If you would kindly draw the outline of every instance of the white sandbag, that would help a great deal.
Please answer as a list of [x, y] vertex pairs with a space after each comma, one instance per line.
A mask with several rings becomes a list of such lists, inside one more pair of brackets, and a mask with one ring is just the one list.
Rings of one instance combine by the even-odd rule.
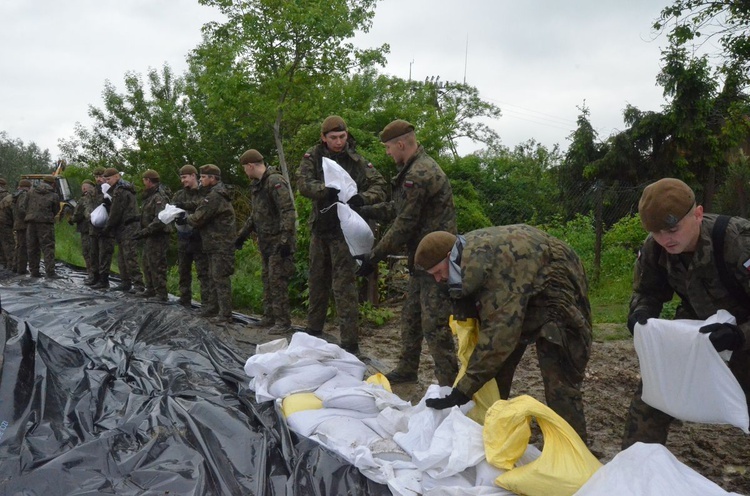
[[322, 384], [337, 374], [337, 368], [315, 363], [308, 365], [295, 365], [278, 369], [268, 377], [268, 392], [275, 398], [284, 398], [289, 395], [301, 392], [313, 392]]
[[306, 437], [310, 437], [315, 431], [321, 423], [330, 419], [340, 419], [346, 417], [360, 419], [371, 417], [371, 414], [364, 413], [351, 410], [333, 409], [304, 410], [293, 413], [286, 418], [287, 423], [292, 430]]
[[101, 204], [92, 211], [90, 216], [90, 220], [93, 226], [97, 228], [102, 228], [106, 225], [108, 218], [108, 213], [106, 208], [104, 204]]
[[186, 211], [171, 204], [167, 204], [162, 211], [158, 212], [158, 217], [161, 222], [165, 224], [168, 224], [172, 222], [182, 213]]
[[339, 388], [333, 391], [317, 389], [316, 394], [322, 399], [324, 408], [344, 408], [373, 413], [373, 415], [378, 415], [380, 411], [388, 407], [404, 409], [411, 406], [410, 403], [403, 400], [396, 395], [386, 390], [379, 386], [363, 383], [355, 387], [343, 388]]
[[642, 443], [638, 442], [618, 454], [609, 462], [601, 468], [576, 492], [574, 496], [715, 496], [739, 495], [727, 492], [719, 486], [676, 459], [663, 445]]
[[356, 183], [346, 171], [336, 162], [326, 157], [322, 157], [322, 167], [325, 186], [335, 188], [339, 190], [338, 198], [340, 202], [346, 203], [352, 197], [358, 193], [358, 189]]
[[336, 206], [342, 231], [352, 256], [358, 256], [370, 253], [374, 244], [374, 235], [370, 227], [366, 221], [346, 203], [337, 203]]
[[691, 320], [668, 320], [652, 318], [644, 325], [636, 324], [634, 335], [634, 346], [638, 355], [643, 383], [642, 399], [648, 404], [678, 419], [701, 423], [734, 425], [747, 433], [750, 422], [745, 394], [727, 365], [711, 343], [708, 334], [700, 334], [699, 329], [704, 325], [718, 322], [735, 323], [735, 318], [723, 309], [705, 321]]

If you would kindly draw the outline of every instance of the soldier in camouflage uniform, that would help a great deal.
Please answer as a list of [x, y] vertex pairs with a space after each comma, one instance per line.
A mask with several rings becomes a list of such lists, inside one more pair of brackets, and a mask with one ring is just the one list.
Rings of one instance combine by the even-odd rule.
[[451, 297], [456, 302], [454, 316], [459, 320], [476, 316], [480, 322], [478, 342], [470, 357], [466, 372], [447, 397], [428, 400], [426, 406], [439, 409], [465, 404], [486, 382], [495, 378], [502, 399], [509, 397], [514, 372], [529, 343], [535, 343], [548, 406], [566, 420], [586, 443], [587, 437], [581, 387], [591, 350], [592, 336], [591, 312], [587, 294], [588, 286], [584, 268], [578, 256], [570, 246], [538, 229], [521, 224], [480, 229], [460, 236], [440, 231], [429, 234], [421, 241], [415, 256], [415, 264], [424, 268], [438, 281], [447, 281]]
[[[180, 297], [178, 302], [185, 307], [190, 307], [192, 303], [192, 265], [195, 264], [198, 280], [200, 284], [200, 291], [201, 301], [205, 303], [208, 301], [209, 273], [208, 259], [203, 252], [200, 231], [185, 225], [177, 231], [178, 245], [178, 268]], [[187, 164], [179, 170], [180, 180], [183, 186], [181, 190], [177, 191], [172, 199], [175, 206], [192, 212], [198, 207], [205, 194], [205, 189], [201, 188], [198, 179], [198, 172], [193, 165]]]
[[13, 195], [6, 190], [7, 182], [4, 178], [0, 178], [0, 250], [3, 255], [3, 263], [6, 268], [15, 272], [15, 250], [13, 234], [13, 213], [12, 209], [13, 203]]
[[[111, 263], [115, 248], [115, 242], [114, 233], [109, 231], [105, 232], [104, 227], [96, 227], [91, 223], [89, 232], [90, 246], [90, 255], [93, 261], [94, 277], [91, 279], [85, 279], [84, 284], [90, 286], [95, 289], [108, 289]], [[111, 196], [105, 199], [104, 190], [104, 184], [109, 189], [109, 185], [104, 177], [105, 168], [101, 167], [96, 167], [93, 172], [96, 185], [94, 192], [92, 201], [95, 209], [100, 205], [104, 203], [107, 208], [111, 207]], [[106, 192], [109, 195], [111, 191]]]
[[46, 275], [49, 278], [57, 278], [55, 271], [55, 239], [54, 222], [60, 207], [59, 195], [54, 190], [54, 178], [47, 176], [28, 193], [26, 215], [24, 219], [27, 227], [26, 231], [28, 254], [29, 269], [32, 277], [42, 277], [39, 271], [40, 255], [43, 255]]
[[13, 217], [14, 219], [13, 226], [15, 245], [15, 255], [14, 260], [16, 264], [16, 272], [21, 275], [28, 273], [27, 269], [28, 263], [28, 254], [26, 236], [26, 232], [27, 228], [25, 220], [26, 212], [28, 204], [28, 195], [31, 184], [30, 180], [22, 179], [19, 183], [17, 190], [13, 195]]
[[263, 316], [258, 325], [263, 326], [272, 326], [268, 332], [272, 334], [283, 334], [291, 331], [291, 321], [288, 289], [290, 280], [294, 272], [294, 254], [296, 246], [296, 214], [293, 197], [288, 183], [282, 174], [272, 167], [267, 167], [261, 154], [257, 150], [249, 149], [240, 158], [240, 163], [251, 182], [251, 213], [235, 241], [235, 248], [240, 249], [251, 233], [256, 232], [258, 246], [262, 259], [262, 277], [264, 293], [263, 302]]
[[355, 274], [356, 263], [351, 255], [340, 226], [337, 210], [334, 205], [338, 200], [338, 189], [326, 187], [323, 174], [322, 159], [326, 157], [336, 162], [348, 173], [357, 185], [358, 193], [347, 202], [353, 207], [359, 207], [384, 201], [387, 196], [386, 181], [373, 166], [354, 150], [354, 145], [343, 119], [338, 116], [328, 116], [321, 125], [321, 141], [305, 153], [298, 171], [297, 184], [300, 194], [312, 200], [313, 208], [310, 218], [311, 234], [309, 253], [309, 304], [307, 324], [307, 332], [314, 335], [322, 334], [332, 290], [339, 324], [341, 346], [348, 351], [358, 353], [358, 300], [353, 296], [357, 294]]
[[95, 186], [93, 182], [87, 179], [81, 184], [82, 194], [71, 217], [68, 221], [70, 225], [76, 225], [76, 230], [80, 235], [82, 253], [86, 267], [87, 273], [87, 278], [83, 283], [94, 280], [95, 268], [94, 270], [95, 263], [91, 256], [90, 224], [90, 217], [91, 213], [95, 207]]
[[180, 225], [188, 225], [200, 231], [203, 251], [207, 256], [209, 264], [209, 285], [207, 289], [208, 297], [203, 304], [202, 316], [215, 316], [214, 321], [218, 323], [231, 323], [232, 303], [231, 276], [234, 272], [234, 251], [233, 242], [236, 230], [234, 212], [229, 191], [221, 181], [221, 171], [216, 165], [208, 164], [200, 167], [200, 182], [207, 193], [193, 214], [187, 215], [183, 214], [175, 220]]
[[451, 186], [447, 177], [436, 162], [426, 154], [422, 146], [417, 143], [413, 126], [406, 121], [396, 120], [386, 126], [381, 134], [381, 141], [386, 145], [386, 153], [393, 158], [400, 170], [392, 182], [393, 201], [358, 209], [363, 217], [383, 221], [394, 221], [368, 257], [364, 259], [358, 275], [366, 275], [374, 270], [375, 264], [390, 254], [396, 254], [406, 246], [410, 275], [407, 295], [402, 311], [401, 334], [401, 354], [397, 367], [386, 375], [391, 383], [416, 382], [423, 337], [426, 340], [435, 363], [435, 374], [440, 385], [452, 385], [458, 372], [455, 343], [448, 325], [450, 310], [447, 288], [436, 283], [431, 276], [414, 268], [414, 254], [421, 239], [428, 233], [439, 230], [456, 233], [456, 216]]
[[135, 294], [139, 297], [153, 297], [159, 301], [168, 301], [167, 282], [167, 252], [169, 245], [170, 227], [159, 220], [158, 215], [165, 207], [169, 201], [168, 195], [160, 182], [160, 176], [156, 171], [149, 169], [144, 172], [142, 176], [144, 187], [142, 202], [140, 222], [140, 230], [133, 235], [136, 240], [144, 240], [142, 255], [144, 279], [144, 290]]
[[[630, 332], [638, 332], [635, 323], [645, 324], [650, 317], [659, 317], [664, 304], [672, 300], [674, 294], [679, 295], [681, 302], [675, 315], [676, 319], [706, 320], [720, 309], [728, 311], [736, 318], [737, 324], [713, 324], [702, 327], [699, 332], [709, 334], [709, 339], [718, 352], [732, 350], [729, 367], [741, 386], [750, 405], [750, 221], [738, 217], [722, 218], [716, 214], [703, 214], [703, 207], [695, 204], [695, 197], [692, 189], [679, 179], [665, 178], [646, 187], [639, 203], [639, 212], [643, 226], [649, 233], [636, 262], [628, 325]], [[641, 399], [642, 382], [637, 389], [630, 406], [622, 446], [623, 450], [636, 442], [665, 444], [673, 417], [648, 405]], [[718, 252], [712, 232], [716, 224], [726, 220], [723, 249]], [[720, 263], [724, 264], [725, 280], [718, 268]]]

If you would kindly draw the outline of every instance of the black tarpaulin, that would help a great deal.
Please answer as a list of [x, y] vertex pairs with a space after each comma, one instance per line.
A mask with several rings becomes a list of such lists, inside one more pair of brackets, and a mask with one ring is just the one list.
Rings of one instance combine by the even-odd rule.
[[373, 483], [347, 462], [316, 443], [288, 431], [272, 403], [257, 404], [242, 368], [248, 354], [197, 314], [174, 303], [153, 302], [120, 293], [95, 291], [82, 285], [80, 274], [60, 268], [66, 278], [50, 281], [0, 272], [0, 356], [0, 495], [279, 495], [283, 494], [348, 495], [390, 494], [387, 487]]

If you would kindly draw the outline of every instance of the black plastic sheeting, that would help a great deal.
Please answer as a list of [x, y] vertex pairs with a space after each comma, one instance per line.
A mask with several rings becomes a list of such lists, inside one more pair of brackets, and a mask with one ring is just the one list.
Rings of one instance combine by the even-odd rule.
[[0, 355], [0, 495], [308, 495], [370, 495], [391, 494], [386, 486], [373, 483], [342, 458], [310, 440], [289, 432], [272, 402], [257, 404], [243, 370], [246, 357], [202, 317], [174, 303], [152, 302], [119, 293], [95, 291], [83, 286], [81, 274], [58, 266], [65, 278], [52, 281], [0, 272]]

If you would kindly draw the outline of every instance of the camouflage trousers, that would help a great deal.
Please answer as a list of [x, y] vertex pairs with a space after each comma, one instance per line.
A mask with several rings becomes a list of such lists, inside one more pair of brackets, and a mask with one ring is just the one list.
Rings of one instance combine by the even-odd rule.
[[192, 266], [195, 262], [197, 277], [200, 284], [200, 293], [201, 301], [205, 304], [208, 300], [208, 296], [207, 289], [210, 285], [209, 278], [209, 264], [206, 255], [201, 251], [196, 251], [178, 248], [178, 266], [180, 301], [182, 303], [190, 303], [192, 300]]
[[408, 374], [417, 373], [419, 366], [423, 338], [425, 339], [435, 363], [435, 374], [440, 386], [452, 386], [458, 373], [458, 363], [455, 342], [448, 324], [452, 308], [446, 286], [437, 283], [432, 276], [426, 273], [419, 273], [410, 275], [406, 298], [402, 309], [401, 328], [401, 354], [397, 368], [401, 372]]
[[168, 294], [167, 289], [167, 252], [169, 245], [169, 233], [160, 233], [145, 237], [142, 254], [144, 283], [145, 289], [152, 289], [158, 296], [166, 298]]
[[26, 229], [14, 231], [15, 247], [15, 254], [16, 272], [20, 274], [24, 274], [27, 272], [28, 262], [28, 253], [27, 244]]
[[[587, 433], [581, 389], [586, 365], [590, 355], [590, 347], [585, 339], [575, 342], [571, 341], [572, 333], [567, 340], [568, 350], [542, 337], [536, 339], [537, 358], [543, 381], [546, 401], [547, 405], [570, 424], [584, 442], [587, 442]], [[514, 351], [506, 358], [495, 377], [501, 398], [507, 400], [510, 396], [511, 386], [515, 371], [527, 347], [525, 343], [519, 342]]]
[[277, 253], [273, 253], [269, 255], [262, 254], [262, 278], [264, 294], [263, 303], [264, 317], [271, 320], [277, 325], [291, 326], [289, 295], [288, 288], [295, 269], [293, 254], [284, 258]]
[[[641, 399], [643, 385], [640, 381], [630, 405], [625, 425], [625, 430], [622, 443], [623, 450], [637, 442], [666, 444], [669, 430], [674, 417], [652, 407]], [[747, 403], [750, 409], [750, 350], [734, 350], [728, 365], [730, 369], [744, 391]]]
[[16, 267], [15, 262], [15, 250], [14, 235], [12, 227], [4, 226], [0, 226], [0, 245], [3, 255], [5, 267], [11, 270], [15, 270]]
[[88, 232], [80, 232], [81, 245], [81, 249], [88, 276], [93, 276], [94, 273], [93, 262], [91, 255], [91, 241]]
[[135, 286], [139, 287], [143, 287], [143, 279], [138, 258], [138, 241], [132, 238], [138, 230], [138, 222], [129, 222], [119, 227], [116, 234], [116, 241], [119, 247], [118, 260], [119, 273], [123, 283], [131, 283]]
[[315, 331], [322, 331], [325, 323], [331, 292], [333, 293], [339, 327], [341, 345], [350, 349], [358, 346], [358, 305], [355, 270], [356, 272], [356, 263], [341, 232], [334, 235], [323, 237], [313, 233], [311, 238], [309, 250], [309, 306], [307, 320], [308, 328]]
[[231, 275], [234, 273], [234, 267], [235, 259], [233, 251], [222, 252], [210, 252], [206, 254], [208, 259], [209, 269], [209, 273], [207, 293], [207, 300], [203, 305], [203, 313], [218, 313], [219, 317], [227, 318], [231, 318], [232, 308]]
[[91, 253], [90, 255], [93, 261], [93, 265], [95, 270], [95, 276], [104, 281], [108, 281], [110, 273], [112, 260], [115, 249], [115, 240], [113, 236], [106, 236], [100, 233], [90, 235], [91, 244], [90, 242]]
[[26, 231], [29, 269], [32, 274], [39, 273], [40, 258], [43, 256], [46, 274], [53, 274], [55, 271], [55, 235], [53, 223], [48, 223], [28, 222]]

